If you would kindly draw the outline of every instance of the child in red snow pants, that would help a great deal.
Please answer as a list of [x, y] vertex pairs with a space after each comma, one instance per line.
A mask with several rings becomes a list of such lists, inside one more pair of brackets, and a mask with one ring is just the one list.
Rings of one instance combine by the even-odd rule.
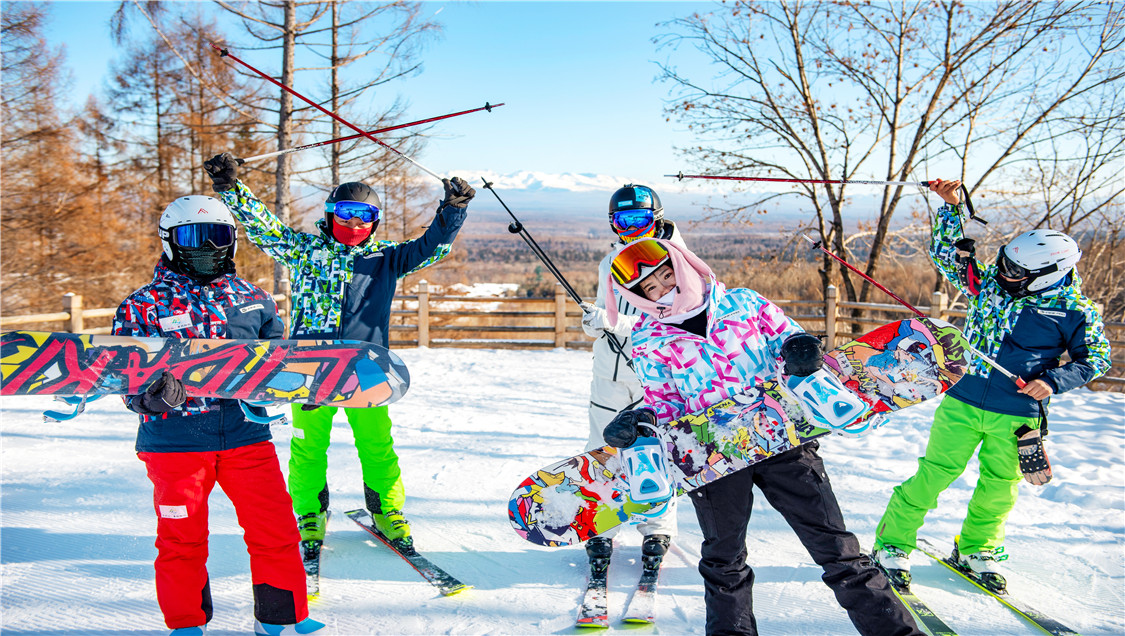
[[291, 513], [291, 503], [272, 441], [264, 441], [228, 450], [188, 452], [138, 453], [154, 486], [154, 505], [158, 517], [155, 570], [158, 602], [169, 628], [203, 625], [212, 617], [212, 606], [206, 562], [208, 555], [208, 498], [216, 482], [233, 503], [250, 558], [256, 618], [263, 623], [292, 624], [304, 620], [308, 615], [305, 574], [297, 546], [299, 538]]

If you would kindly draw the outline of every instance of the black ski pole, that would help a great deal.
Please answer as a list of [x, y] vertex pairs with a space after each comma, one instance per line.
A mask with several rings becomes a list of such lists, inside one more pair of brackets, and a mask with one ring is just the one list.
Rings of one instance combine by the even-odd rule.
[[[559, 282], [567, 293], [579, 306], [584, 313], [589, 313], [585, 307], [582, 299], [551, 260], [493, 188], [493, 184], [481, 176], [484, 188], [490, 190], [513, 220], [508, 227], [510, 233], [519, 234], [535, 255], [541, 260], [551, 273]], [[630, 356], [624, 352], [623, 345], [614, 334], [602, 330], [615, 353], [623, 357], [630, 369], [634, 369]]]

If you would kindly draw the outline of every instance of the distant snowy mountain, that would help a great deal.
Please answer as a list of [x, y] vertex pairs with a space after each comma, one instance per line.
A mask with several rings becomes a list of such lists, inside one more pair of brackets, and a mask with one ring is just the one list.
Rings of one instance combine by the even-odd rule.
[[[607, 214], [609, 197], [617, 189], [628, 183], [640, 183], [653, 188], [658, 194], [667, 213], [683, 220], [694, 220], [702, 217], [704, 208], [710, 205], [728, 207], [738, 205], [741, 200], [748, 200], [755, 195], [736, 192], [729, 182], [719, 183], [698, 181], [687, 183], [659, 175], [646, 179], [641, 178], [589, 173], [552, 173], [529, 171], [501, 174], [489, 171], [455, 170], [451, 174], [463, 175], [478, 191], [478, 204], [496, 203], [495, 197], [481, 190], [481, 178], [491, 181], [497, 193], [512, 210], [518, 214], [520, 210], [561, 214], [586, 218], [601, 218]], [[795, 197], [790, 201], [782, 201], [777, 210], [777, 216], [788, 216], [798, 212], [799, 200]], [[723, 202], [723, 195], [730, 195], [727, 201]]]

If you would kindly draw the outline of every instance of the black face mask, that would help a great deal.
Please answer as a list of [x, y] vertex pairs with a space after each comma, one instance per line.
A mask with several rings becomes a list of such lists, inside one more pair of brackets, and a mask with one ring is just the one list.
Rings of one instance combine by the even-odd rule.
[[230, 257], [231, 247], [218, 248], [208, 243], [205, 247], [192, 248], [173, 246], [172, 249], [174, 257], [171, 264], [174, 270], [190, 278], [199, 284], [206, 285], [225, 274], [234, 272], [234, 263]]
[[1019, 298], [1030, 294], [1027, 289], [1031, 279], [1025, 278], [1018, 280], [1009, 280], [1004, 278], [998, 271], [995, 276], [996, 281], [1003, 291], [1013, 298]]

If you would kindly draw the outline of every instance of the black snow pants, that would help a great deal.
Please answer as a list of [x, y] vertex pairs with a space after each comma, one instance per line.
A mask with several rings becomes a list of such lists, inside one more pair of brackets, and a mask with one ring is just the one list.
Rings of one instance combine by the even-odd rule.
[[756, 485], [793, 529], [815, 562], [824, 569], [823, 581], [829, 586], [859, 632], [865, 636], [922, 636], [921, 632], [905, 607], [899, 602], [885, 577], [860, 550], [857, 538], [846, 530], [842, 514], [821, 460], [816, 452], [817, 442], [812, 442], [727, 476], [690, 493], [704, 538], [699, 569], [705, 583], [706, 633], [710, 635], [757, 635], [752, 596], [754, 573], [747, 563], [746, 535], [754, 498], [752, 486]]

